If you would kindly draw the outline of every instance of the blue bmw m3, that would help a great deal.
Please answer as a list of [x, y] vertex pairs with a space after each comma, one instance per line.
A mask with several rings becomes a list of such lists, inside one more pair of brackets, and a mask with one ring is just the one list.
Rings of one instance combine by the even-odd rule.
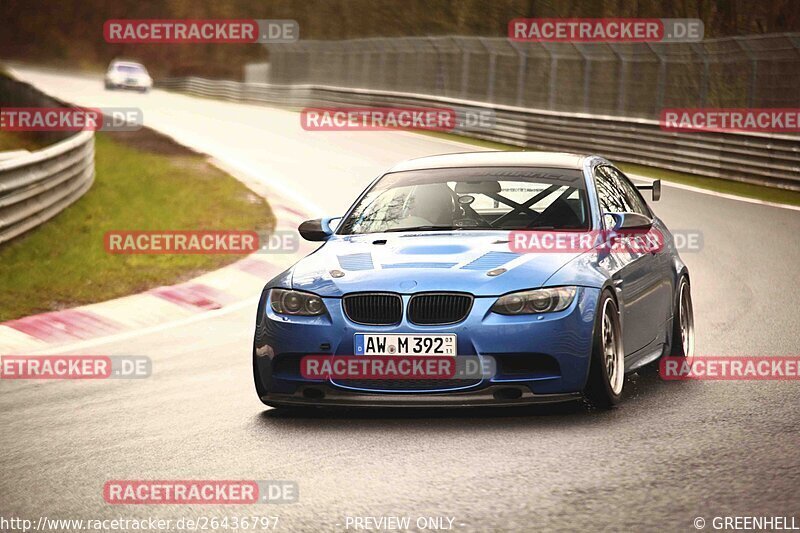
[[[262, 402], [270, 406], [393, 406], [408, 407], [514, 405], [584, 398], [597, 407], [608, 408], [621, 401], [626, 373], [656, 362], [663, 356], [692, 357], [694, 346], [694, 326], [688, 269], [680, 258], [669, 231], [638, 190], [651, 188], [653, 201], [660, 195], [660, 182], [637, 188], [616, 166], [599, 156], [540, 152], [475, 152], [426, 157], [400, 163], [369, 185], [344, 216], [304, 222], [298, 230], [305, 239], [323, 243], [318, 249], [266, 284], [258, 305], [253, 355], [255, 388]], [[353, 358], [418, 361], [422, 356], [491, 362], [482, 372], [443, 376], [308, 375], [302, 364], [311, 356], [317, 360]], [[558, 242], [564, 236], [592, 236], [589, 246], [520, 247], [519, 242]], [[642, 247], [630, 243], [627, 235], [637, 232], [662, 235], [660, 247]]]

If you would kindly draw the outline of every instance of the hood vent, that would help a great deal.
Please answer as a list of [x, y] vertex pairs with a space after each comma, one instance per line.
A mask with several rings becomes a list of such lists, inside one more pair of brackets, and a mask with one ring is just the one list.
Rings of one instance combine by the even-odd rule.
[[338, 260], [340, 265], [343, 270], [348, 271], [371, 270], [374, 268], [371, 254], [367, 253], [358, 253], [346, 255], [338, 256]]
[[519, 257], [519, 254], [511, 252], [489, 252], [487, 253], [468, 264], [463, 266], [461, 269], [482, 271], [491, 270], [502, 266]]

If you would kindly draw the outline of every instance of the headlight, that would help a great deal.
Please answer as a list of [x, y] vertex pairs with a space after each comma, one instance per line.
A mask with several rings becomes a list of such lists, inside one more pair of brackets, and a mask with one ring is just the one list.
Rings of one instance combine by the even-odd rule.
[[280, 289], [272, 289], [270, 297], [271, 307], [274, 312], [279, 314], [301, 316], [317, 316], [326, 313], [326, 308], [323, 301], [319, 296], [309, 293], [297, 291]]
[[560, 311], [567, 308], [572, 302], [577, 291], [576, 287], [557, 287], [524, 291], [505, 295], [499, 298], [491, 308], [493, 312], [505, 315], [534, 314]]

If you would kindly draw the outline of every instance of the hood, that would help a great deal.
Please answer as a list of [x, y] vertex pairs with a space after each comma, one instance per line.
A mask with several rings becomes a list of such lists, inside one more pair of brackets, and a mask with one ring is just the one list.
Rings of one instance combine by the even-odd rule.
[[[446, 232], [389, 233], [348, 236], [335, 235], [316, 251], [296, 264], [292, 272], [292, 288], [307, 291], [327, 297], [339, 297], [350, 292], [385, 291], [407, 294], [430, 291], [455, 291], [468, 292], [478, 296], [497, 296], [513, 291], [539, 287], [558, 270], [580, 254], [576, 253], [536, 253], [520, 254], [509, 251], [508, 232], [458, 231]], [[502, 273], [490, 276], [487, 272], [505, 269]]]

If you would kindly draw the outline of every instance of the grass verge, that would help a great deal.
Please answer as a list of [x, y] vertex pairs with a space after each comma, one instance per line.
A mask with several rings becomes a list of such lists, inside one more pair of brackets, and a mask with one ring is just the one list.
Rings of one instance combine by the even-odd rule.
[[[705, 189], [728, 194], [772, 202], [793, 205], [800, 205], [800, 192], [779, 189], [722, 179], [708, 177], [662, 169], [636, 164], [620, 163], [619, 166], [624, 172]], [[422, 132], [423, 134], [447, 140], [456, 141], [492, 150], [528, 150], [517, 146], [471, 138], [442, 132]]]
[[96, 135], [96, 177], [94, 185], [80, 200], [40, 227], [20, 237], [0, 246], [0, 321], [109, 299], [183, 281], [241, 259], [234, 255], [113, 255], [105, 252], [103, 236], [108, 230], [267, 230], [274, 227], [274, 218], [267, 203], [235, 179], [208, 163], [205, 158], [150, 130], [124, 133], [101, 133]]

